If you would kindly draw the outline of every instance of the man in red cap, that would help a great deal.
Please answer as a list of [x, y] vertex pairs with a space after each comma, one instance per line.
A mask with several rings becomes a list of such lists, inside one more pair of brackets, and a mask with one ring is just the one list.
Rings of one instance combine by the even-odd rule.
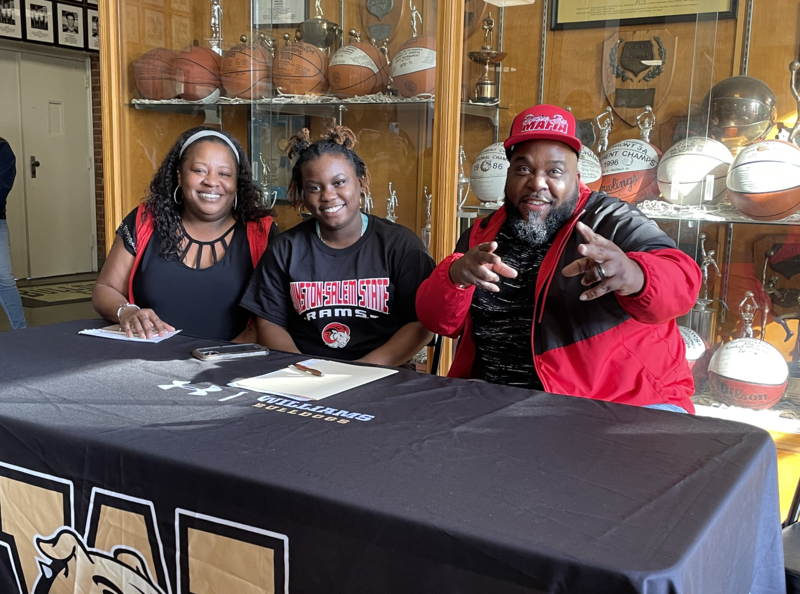
[[519, 113], [504, 144], [510, 164], [507, 173], [504, 207], [472, 227], [460, 237], [455, 253], [444, 260], [419, 288], [416, 301], [419, 320], [433, 332], [461, 339], [449, 375], [620, 403], [693, 413], [693, 378], [686, 361], [683, 341], [674, 318], [688, 312], [696, 301], [701, 281], [700, 269], [659, 227], [628, 203], [591, 190], [581, 182], [577, 167], [581, 145], [572, 114], [553, 105], [538, 105]]

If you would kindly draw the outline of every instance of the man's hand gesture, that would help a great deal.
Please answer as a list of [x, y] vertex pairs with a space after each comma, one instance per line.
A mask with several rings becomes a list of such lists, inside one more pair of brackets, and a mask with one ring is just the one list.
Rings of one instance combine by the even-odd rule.
[[597, 234], [584, 223], [578, 222], [576, 228], [586, 242], [578, 246], [578, 252], [583, 256], [563, 268], [562, 275], [569, 277], [583, 275], [581, 282], [584, 286], [594, 286], [580, 295], [580, 300], [585, 301], [595, 299], [610, 292], [616, 292], [622, 295], [630, 295], [640, 292], [644, 285], [644, 275], [638, 264], [629, 258], [616, 244]]
[[516, 278], [518, 272], [502, 262], [501, 258], [493, 253], [498, 247], [496, 242], [481, 243], [467, 252], [460, 258], [451, 264], [449, 271], [451, 282], [462, 287], [473, 285], [481, 289], [492, 292], [498, 292], [499, 289], [495, 283], [499, 281], [499, 275], [508, 278]]

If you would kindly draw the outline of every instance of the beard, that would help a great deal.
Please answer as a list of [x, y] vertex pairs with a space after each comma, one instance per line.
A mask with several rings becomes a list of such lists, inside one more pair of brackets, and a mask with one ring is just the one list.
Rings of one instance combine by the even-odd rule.
[[506, 200], [504, 204], [509, 222], [514, 236], [530, 246], [535, 247], [550, 241], [574, 212], [580, 193], [579, 187], [577, 185], [574, 193], [559, 206], [549, 212], [543, 220], [540, 213], [535, 214], [529, 211], [527, 221], [523, 216], [519, 209]]

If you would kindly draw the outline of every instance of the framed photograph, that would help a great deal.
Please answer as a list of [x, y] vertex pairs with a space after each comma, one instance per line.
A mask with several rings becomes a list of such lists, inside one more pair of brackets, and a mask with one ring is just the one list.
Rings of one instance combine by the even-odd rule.
[[100, 48], [99, 31], [99, 18], [98, 11], [94, 9], [86, 9], [86, 22], [87, 40], [86, 49], [99, 52]]
[[553, 0], [551, 16], [551, 29], [555, 30], [630, 25], [662, 24], [667, 22], [688, 21], [706, 18], [735, 19], [737, 15], [737, 0], [671, 0], [667, 2], [660, 0], [636, 0], [636, 2], [621, 2], [617, 0]]
[[80, 49], [85, 49], [84, 26], [84, 19], [83, 8], [72, 5], [58, 3], [56, 11], [56, 23], [58, 44], [62, 46]]
[[24, 0], [25, 20], [25, 40], [27, 41], [50, 44], [55, 44], [54, 26], [53, 4], [51, 0]]
[[4, 37], [16, 39], [22, 39], [22, 22], [20, 0], [0, 0], [0, 37]]
[[98, 5], [98, 0], [86, 0], [86, 4], [96, 6]]
[[263, 25], [287, 25], [303, 23], [308, 17], [307, 4], [306, 0], [255, 0], [254, 5], [254, 25], [257, 27]]

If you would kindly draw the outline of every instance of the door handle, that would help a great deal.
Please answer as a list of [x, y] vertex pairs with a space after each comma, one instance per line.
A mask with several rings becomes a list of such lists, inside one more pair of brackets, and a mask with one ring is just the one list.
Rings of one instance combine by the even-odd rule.
[[31, 156], [30, 159], [30, 166], [31, 178], [36, 178], [37, 176], [37, 167], [41, 166], [40, 165], [40, 162], [36, 160], [35, 156]]

